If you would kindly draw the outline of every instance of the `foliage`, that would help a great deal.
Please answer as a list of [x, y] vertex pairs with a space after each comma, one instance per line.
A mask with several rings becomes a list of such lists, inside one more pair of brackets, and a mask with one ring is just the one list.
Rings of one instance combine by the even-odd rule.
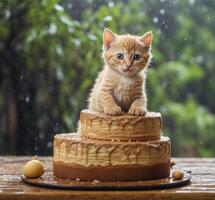
[[[108, 27], [118, 33], [142, 34], [151, 29], [154, 34], [153, 54], [154, 58], [148, 71], [147, 90], [149, 101], [149, 109], [162, 112], [164, 122], [164, 135], [169, 135], [172, 140], [173, 148], [173, 155], [180, 156], [215, 156], [215, 147], [212, 142], [215, 138], [213, 131], [215, 127], [215, 105], [212, 100], [215, 95], [214, 81], [215, 77], [214, 59], [215, 43], [214, 37], [215, 31], [214, 20], [215, 16], [214, 11], [215, 3], [211, 1], [173, 1], [169, 0], [163, 1], [124, 0], [112, 2], [108, 0], [104, 1], [94, 0], [81, 2], [76, 0], [69, 1], [45, 0], [39, 2], [33, 1], [10, 0], [12, 1], [0, 1], [0, 53], [1, 57], [0, 64], [0, 118], [0, 150], [4, 153], [33, 154], [31, 153], [47, 154], [51, 153], [51, 146], [53, 135], [57, 132], [75, 131], [80, 110], [86, 107], [88, 93], [98, 72], [102, 68], [101, 49], [103, 28]], [[10, 145], [5, 144], [7, 139], [11, 139]]]

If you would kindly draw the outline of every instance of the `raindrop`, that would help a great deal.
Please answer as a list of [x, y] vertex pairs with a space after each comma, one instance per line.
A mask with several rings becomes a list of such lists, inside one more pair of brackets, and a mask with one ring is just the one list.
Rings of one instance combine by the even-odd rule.
[[23, 80], [23, 75], [22, 76], [21, 74], [20, 79]]
[[185, 36], [184, 40], [187, 41], [187, 38]]
[[155, 16], [154, 18], [153, 16], [153, 21], [154, 23], [158, 23], [159, 22], [159, 18]]
[[29, 103], [30, 99], [30, 97], [28, 96], [25, 97], [25, 102], [28, 103]]
[[165, 10], [164, 9], [160, 9], [160, 11], [159, 11], [161, 15], [164, 15], [165, 14]]

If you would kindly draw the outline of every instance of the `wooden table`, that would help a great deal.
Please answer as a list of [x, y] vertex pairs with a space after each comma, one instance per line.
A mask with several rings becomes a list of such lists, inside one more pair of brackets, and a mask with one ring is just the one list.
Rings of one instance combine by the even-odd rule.
[[[208, 159], [204, 158], [177, 158], [173, 159], [176, 163], [176, 167], [180, 169], [188, 170], [192, 170], [192, 182], [190, 185], [183, 187], [174, 189], [162, 190], [140, 191], [74, 191], [60, 190], [48, 189], [30, 186], [26, 185], [21, 181], [20, 177], [22, 169], [23, 164], [27, 161], [31, 159], [31, 157], [16, 157], [8, 156], [6, 157], [0, 157], [0, 198], [5, 200], [10, 199], [28, 200], [39, 199], [46, 199], [50, 200], [55, 199], [63, 200], [68, 199], [72, 200], [75, 199], [85, 199], [89, 200], [93, 199], [112, 200], [116, 199], [121, 200], [138, 200], [145, 199], [149, 200], [158, 199], [172, 199], [176, 200], [183, 199], [187, 200], [191, 199], [195, 200], [204, 199], [204, 200], [211, 199], [215, 199], [215, 158]], [[52, 162], [51, 157], [42, 157], [41, 159], [44, 163], [48, 170], [52, 170]]]

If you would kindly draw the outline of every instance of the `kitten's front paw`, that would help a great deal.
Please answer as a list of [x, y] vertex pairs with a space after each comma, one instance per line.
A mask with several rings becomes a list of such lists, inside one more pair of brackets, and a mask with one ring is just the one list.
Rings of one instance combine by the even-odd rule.
[[135, 107], [136, 106], [131, 106], [131, 107], [128, 112], [129, 114], [134, 115], [146, 115], [147, 111], [144, 107], [137, 106]]
[[121, 107], [120, 107], [116, 105], [113, 106], [111, 105], [107, 107], [104, 107], [104, 113], [110, 115], [120, 115], [122, 112]]

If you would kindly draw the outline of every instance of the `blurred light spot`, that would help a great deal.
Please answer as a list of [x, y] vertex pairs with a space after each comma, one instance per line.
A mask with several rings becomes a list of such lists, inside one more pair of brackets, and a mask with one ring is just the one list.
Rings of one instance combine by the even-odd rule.
[[63, 54], [63, 51], [61, 46], [58, 45], [56, 48], [56, 53], [60, 56], [64, 55]]
[[57, 28], [55, 24], [53, 23], [51, 23], [48, 31], [51, 35], [53, 35], [57, 32]]
[[62, 69], [63, 68], [57, 68], [56, 73], [57, 80], [63, 80], [64, 79], [64, 75]]
[[35, 29], [34, 28], [31, 32], [30, 30], [30, 33], [27, 38], [27, 42], [29, 43], [36, 39], [38, 37]]
[[196, 57], [197, 64], [198, 63], [202, 63], [204, 59], [203, 56], [199, 55]]
[[73, 39], [73, 43], [77, 46], [80, 46], [81, 42], [79, 39]]
[[11, 14], [10, 10], [6, 10], [5, 12], [5, 16], [7, 20], [11, 15]]
[[30, 99], [30, 97], [28, 96], [25, 97], [25, 102], [28, 103], [29, 103]]
[[61, 22], [65, 24], [65, 25], [72, 26], [73, 24], [69, 17], [64, 16], [60, 16], [60, 18]]
[[162, 33], [160, 29], [157, 30], [157, 35], [161, 35]]
[[63, 11], [65, 9], [63, 7], [58, 4], [53, 7], [58, 11]]
[[189, 2], [192, 6], [195, 2], [195, 0], [189, 0]]
[[104, 21], [112, 21], [112, 16], [105, 16], [104, 19]]
[[89, 33], [88, 36], [88, 38], [94, 41], [98, 40], [97, 39], [97, 37], [93, 34]]
[[158, 17], [154, 16], [156, 17], [153, 17], [153, 21], [154, 23], [158, 23], [159, 21]]
[[72, 9], [72, 7], [73, 7], [71, 3], [68, 3], [67, 7], [69, 8], [67, 9]]
[[164, 9], [160, 9], [160, 11], [159, 11], [161, 15], [164, 15], [165, 14], [165, 10]]
[[74, 29], [70, 27], [68, 27], [68, 31], [69, 33], [73, 33], [74, 31]]
[[109, 2], [108, 5], [110, 8], [114, 6], [114, 2]]

